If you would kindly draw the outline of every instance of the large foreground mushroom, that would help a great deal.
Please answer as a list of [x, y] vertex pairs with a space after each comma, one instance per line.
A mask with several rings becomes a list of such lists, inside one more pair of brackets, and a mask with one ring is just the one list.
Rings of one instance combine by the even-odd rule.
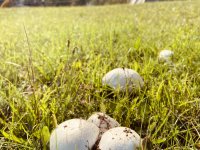
[[60, 124], [52, 133], [50, 139], [50, 150], [85, 150], [92, 149], [92, 148], [98, 139], [99, 133], [99, 128], [94, 124], [81, 119], [71, 119]]

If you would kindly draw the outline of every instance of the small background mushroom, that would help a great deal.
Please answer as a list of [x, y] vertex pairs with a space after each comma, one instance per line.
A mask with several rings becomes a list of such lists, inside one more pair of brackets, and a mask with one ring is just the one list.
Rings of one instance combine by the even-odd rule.
[[174, 54], [174, 52], [170, 50], [162, 50], [159, 54], [158, 58], [160, 62], [171, 62]]

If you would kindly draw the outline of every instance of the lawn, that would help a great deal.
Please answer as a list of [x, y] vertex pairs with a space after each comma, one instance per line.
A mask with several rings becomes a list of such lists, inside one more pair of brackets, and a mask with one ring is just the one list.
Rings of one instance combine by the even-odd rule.
[[[200, 1], [180, 1], [176, 2], [164, 2], [146, 3], [142, 5], [121, 5], [86, 7], [64, 7], [14, 8], [0, 9], [0, 129], [0, 149], [46, 149], [49, 145], [48, 141], [49, 135], [55, 127], [55, 122], [60, 123], [71, 118], [81, 118], [86, 119], [94, 112], [102, 111], [114, 118], [123, 126], [130, 127], [143, 137], [149, 136], [151, 149], [193, 149], [198, 146], [200, 139], [200, 14]], [[136, 94], [112, 92], [101, 85], [102, 77], [109, 71], [118, 67], [124, 67], [134, 69], [141, 75], [145, 82], [144, 88]], [[174, 51], [173, 64], [169, 65], [161, 63], [157, 60], [158, 53], [163, 49], [170, 49]]]

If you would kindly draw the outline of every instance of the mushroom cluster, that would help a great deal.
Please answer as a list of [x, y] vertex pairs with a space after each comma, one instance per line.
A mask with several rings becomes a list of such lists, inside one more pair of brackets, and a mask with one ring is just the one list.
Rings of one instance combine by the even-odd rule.
[[114, 119], [107, 115], [103, 113], [99, 112], [95, 113], [86, 120], [80, 119], [72, 119], [64, 122], [60, 124], [55, 128], [51, 134], [50, 139], [50, 150], [90, 150], [96, 148], [94, 149], [107, 150], [136, 150], [141, 147], [141, 140], [142, 140], [138, 134], [133, 130], [129, 128], [124, 127], [120, 127], [120, 124]]

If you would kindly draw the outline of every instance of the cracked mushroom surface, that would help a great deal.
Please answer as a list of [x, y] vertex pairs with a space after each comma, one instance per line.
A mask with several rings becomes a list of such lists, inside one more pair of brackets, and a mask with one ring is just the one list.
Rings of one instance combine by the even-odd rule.
[[104, 113], [98, 112], [96, 113], [95, 113], [89, 117], [87, 121], [93, 123], [98, 127], [99, 127], [100, 131], [100, 136], [105, 132], [110, 129], [115, 127], [119, 127], [120, 125], [117, 121], [106, 114]]

